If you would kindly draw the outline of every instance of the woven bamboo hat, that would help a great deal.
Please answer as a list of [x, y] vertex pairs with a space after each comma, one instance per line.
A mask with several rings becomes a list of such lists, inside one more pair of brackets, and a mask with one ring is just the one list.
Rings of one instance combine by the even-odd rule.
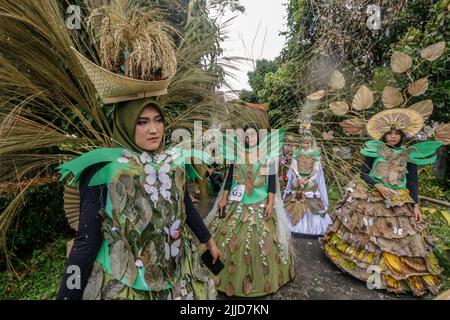
[[367, 123], [367, 131], [370, 136], [375, 139], [381, 139], [383, 135], [393, 129], [397, 130], [401, 130], [407, 135], [411, 137], [420, 132], [424, 125], [424, 118], [420, 113], [414, 110], [403, 108], [397, 108], [385, 110], [374, 115]]
[[172, 68], [174, 69], [171, 76], [166, 79], [157, 81], [148, 81], [130, 78], [109, 71], [97, 65], [89, 60], [74, 48], [72, 48], [81, 64], [86, 72], [87, 75], [94, 85], [102, 100], [106, 104], [157, 96], [167, 94], [167, 90], [173, 76], [175, 75], [176, 67]]

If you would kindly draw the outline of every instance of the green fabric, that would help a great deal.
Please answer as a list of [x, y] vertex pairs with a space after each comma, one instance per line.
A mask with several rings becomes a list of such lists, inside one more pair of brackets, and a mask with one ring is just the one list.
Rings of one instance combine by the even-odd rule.
[[77, 183], [80, 177], [82, 172], [88, 167], [95, 164], [103, 162], [112, 162], [117, 160], [121, 155], [124, 149], [118, 148], [103, 148], [94, 150], [82, 155], [71, 161], [65, 163], [57, 167], [61, 175], [61, 180], [65, 179], [68, 174], [73, 174], [74, 178], [69, 181], [69, 184]]
[[[258, 183], [262, 178], [266, 181], [260, 186], [254, 188], [252, 194], [248, 196], [247, 192], [244, 192], [244, 195], [240, 203], [245, 204], [254, 204], [263, 200], [268, 197], [268, 176], [259, 177], [259, 173], [261, 168], [261, 163], [250, 165], [235, 165], [234, 170], [234, 174], [238, 174], [237, 173], [239, 169], [245, 176], [247, 174], [247, 170], [248, 166], [252, 166], [252, 171], [254, 179], [254, 184]], [[231, 193], [234, 188], [239, 184], [244, 184], [245, 180], [239, 181], [234, 178], [230, 192]]]
[[418, 165], [426, 165], [431, 164], [435, 162], [437, 157], [436, 152], [443, 144], [442, 142], [438, 141], [425, 141], [413, 145], [411, 148], [417, 149], [408, 156], [412, 159], [412, 162]]
[[141, 99], [129, 101], [117, 104], [114, 111], [113, 132], [114, 147], [122, 147], [135, 152], [142, 153], [143, 151], [135, 144], [135, 131], [138, 118], [144, 108], [149, 105], [155, 106], [159, 111], [164, 121], [164, 114], [161, 107], [154, 98], [147, 98], [145, 99]]
[[377, 152], [379, 147], [384, 144], [382, 141], [378, 140], [370, 140], [365, 143], [365, 147], [362, 149], [361, 150], [361, 154], [367, 157], [371, 157], [374, 158], [378, 157], [378, 156]]
[[[437, 149], [441, 147], [443, 143], [439, 141], [423, 141], [407, 147], [391, 148], [393, 152], [398, 154], [407, 150], [413, 150], [408, 156], [410, 160], [409, 162], [419, 165], [426, 165], [434, 163], [437, 157], [436, 154]], [[394, 189], [401, 189], [406, 187], [406, 177], [401, 181], [401, 185], [389, 185], [380, 181], [384, 177], [373, 175], [374, 168], [381, 162], [386, 161], [378, 152], [379, 148], [385, 145], [385, 143], [379, 140], [372, 140], [365, 143], [365, 147], [361, 150], [361, 154], [367, 157], [375, 158], [373, 163], [372, 170], [369, 174], [369, 176], [382, 186]]]
[[219, 139], [219, 144], [222, 150], [223, 154], [225, 160], [234, 161], [238, 161], [237, 155], [240, 154], [236, 151], [242, 152], [251, 150], [257, 147], [261, 150], [266, 150], [268, 151], [264, 154], [266, 158], [261, 160], [266, 160], [275, 158], [279, 158], [283, 145], [284, 136], [287, 130], [285, 129], [278, 129], [278, 139], [272, 137], [275, 130], [268, 132], [258, 144], [259, 145], [252, 148], [246, 147], [238, 141], [235, 135], [224, 134], [220, 132], [221, 136]]
[[309, 156], [312, 156], [313, 159], [316, 160], [318, 159], [320, 155], [320, 151], [318, 150], [312, 150], [308, 152], [302, 150], [302, 149], [295, 151], [293, 157], [296, 158], [301, 154]]
[[[425, 142], [420, 142], [408, 147], [394, 148], [391, 150], [402, 151], [408, 149], [415, 149], [409, 156], [411, 162], [418, 165], [422, 165], [431, 164], [435, 162], [436, 158], [435, 154], [438, 148], [439, 148], [444, 144], [439, 141], [423, 141]], [[365, 143], [365, 147], [361, 150], [361, 154], [368, 157], [379, 158], [378, 150], [384, 143], [379, 140], [372, 140]]]

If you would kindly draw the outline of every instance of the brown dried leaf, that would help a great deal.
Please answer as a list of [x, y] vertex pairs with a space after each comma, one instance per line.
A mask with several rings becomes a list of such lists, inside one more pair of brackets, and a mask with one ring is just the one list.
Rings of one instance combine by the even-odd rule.
[[329, 141], [333, 140], [334, 138], [334, 131], [329, 131], [327, 132], [323, 132], [322, 137], [323, 135], [324, 140]]
[[365, 127], [365, 121], [359, 118], [352, 118], [342, 121], [340, 124], [341, 126], [347, 134], [356, 136], [361, 134]]
[[128, 252], [124, 242], [120, 240], [113, 245], [110, 251], [110, 255], [111, 273], [114, 278], [120, 280], [124, 275], [126, 271], [128, 263]]
[[262, 249], [262, 253], [266, 256], [268, 256], [270, 253], [271, 247], [271, 243], [268, 238], [267, 236], [264, 240]]
[[392, 108], [397, 106], [403, 103], [404, 101], [403, 95], [401, 93], [397, 88], [389, 87], [391, 86], [386, 86], [383, 91], [382, 95], [382, 99], [383, 105], [387, 108]]
[[132, 254], [130, 252], [129, 254], [129, 258], [127, 268], [125, 274], [123, 278], [124, 281], [131, 286], [135, 282], [137, 275], [137, 269], [136, 267], [134, 258]]
[[369, 88], [364, 85], [362, 85], [355, 95], [353, 99], [352, 106], [353, 109], [359, 111], [364, 110], [369, 108], [373, 105], [374, 101], [373, 93], [372, 92]]
[[230, 281], [227, 285], [226, 292], [227, 296], [233, 296], [234, 292], [234, 287], [232, 283]]
[[445, 123], [447, 124], [442, 124], [438, 126], [435, 130], [435, 139], [438, 141], [442, 141], [445, 145], [449, 145], [450, 143], [450, 123]]
[[429, 117], [430, 117], [433, 111], [433, 104], [432, 100], [428, 99], [427, 100], [421, 101], [410, 106], [408, 109], [410, 109], [414, 110], [418, 112], [423, 116], [425, 122]]
[[279, 284], [280, 287], [284, 285], [284, 276], [282, 271], [280, 270], [278, 278]]
[[227, 229], [228, 231], [227, 225], [225, 225], [220, 229], [220, 233], [223, 237], [224, 236], [227, 234]]
[[228, 267], [228, 273], [231, 275], [233, 275], [236, 271], [237, 270], [236, 265], [232, 262], [231, 261]]
[[391, 67], [394, 73], [403, 73], [407, 71], [411, 66], [412, 64], [412, 60], [410, 56], [406, 54], [401, 52], [395, 51], [392, 56], [391, 59]]
[[270, 283], [268, 282], [267, 282], [264, 287], [264, 291], [265, 293], [269, 293], [272, 292], [272, 287]]
[[323, 98], [325, 94], [325, 91], [324, 90], [320, 90], [318, 91], [317, 91], [313, 93], [308, 96], [307, 97], [308, 100], [313, 100], [311, 101], [319, 100]]
[[264, 275], [268, 275], [270, 273], [270, 269], [268, 265], [263, 265], [263, 273]]
[[103, 271], [101, 267], [98, 263], [95, 263], [90, 276], [89, 277], [87, 285], [83, 293], [83, 300], [100, 300], [100, 296], [103, 283], [104, 275]]
[[230, 252], [232, 253], [236, 252], [236, 251], [238, 247], [238, 241], [237, 236], [238, 235], [234, 234], [231, 239], [230, 242]]
[[247, 222], [250, 216], [249, 212], [246, 210], [245, 209], [244, 214], [242, 221], [243, 223]]
[[345, 78], [342, 74], [342, 73], [336, 70], [335, 69], [332, 73], [328, 82], [328, 85], [333, 89], [342, 89], [345, 85]]
[[225, 249], [221, 251], [221, 257], [223, 261], [226, 261], [228, 256], [228, 250], [226, 250], [226, 247]]
[[272, 232], [271, 231], [268, 224], [266, 220], [263, 220], [262, 223], [264, 230], [268, 233]]
[[428, 81], [426, 77], [424, 78], [422, 78], [414, 82], [408, 87], [408, 91], [411, 96], [419, 96], [423, 94], [427, 91], [428, 87]]
[[330, 108], [334, 114], [339, 115], [345, 115], [349, 110], [349, 104], [345, 101], [338, 101], [336, 102], [330, 103]]
[[244, 255], [244, 261], [246, 265], [251, 265], [252, 258], [250, 252], [245, 252]]
[[250, 294], [250, 293], [252, 289], [252, 279], [250, 275], [246, 275], [246, 276], [244, 280], [243, 286], [244, 292], [246, 295]]
[[424, 59], [428, 61], [434, 61], [440, 57], [444, 52], [445, 51], [446, 45], [445, 41], [441, 41], [441, 42], [436, 43], [427, 47], [420, 51], [420, 56]]
[[150, 265], [145, 267], [145, 270], [144, 277], [148, 286], [153, 290], [158, 291], [162, 290], [164, 283], [164, 275], [160, 267], [158, 266], [157, 266]]

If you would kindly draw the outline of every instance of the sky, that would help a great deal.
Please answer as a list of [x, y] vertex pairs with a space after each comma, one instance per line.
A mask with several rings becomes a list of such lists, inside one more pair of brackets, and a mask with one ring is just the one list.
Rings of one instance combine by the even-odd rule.
[[[241, 0], [241, 4], [245, 6], [246, 10], [244, 14], [239, 14], [228, 26], [225, 31], [228, 38], [222, 45], [224, 49], [224, 56], [237, 56], [255, 60], [264, 58], [271, 60], [278, 56], [282, 49], [284, 44], [284, 37], [279, 35], [280, 32], [285, 30], [286, 12], [284, 4], [287, 0]], [[249, 89], [247, 72], [253, 70], [253, 65], [251, 61], [239, 64], [239, 71], [232, 71], [236, 79], [226, 78], [234, 90]], [[221, 19], [224, 21], [238, 14], [236, 13], [228, 13]]]

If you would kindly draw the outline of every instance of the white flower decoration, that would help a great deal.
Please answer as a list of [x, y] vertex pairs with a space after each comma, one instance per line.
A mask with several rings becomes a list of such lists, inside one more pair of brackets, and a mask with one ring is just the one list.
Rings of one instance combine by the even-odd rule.
[[124, 149], [122, 155], [127, 158], [129, 158], [133, 156], [133, 155], [128, 149]]
[[144, 266], [142, 261], [141, 259], [137, 259], [135, 262], [135, 266], [139, 268], [142, 268]]
[[152, 162], [152, 158], [147, 152], [143, 152], [140, 156], [141, 157], [139, 157], [142, 164], [144, 164]]
[[401, 228], [394, 227], [394, 234], [399, 235], [397, 236], [402, 236], [403, 234], [403, 229]]
[[129, 160], [128, 159], [124, 157], [119, 157], [121, 158], [118, 158], [117, 162], [127, 164], [125, 163], [129, 163]]

